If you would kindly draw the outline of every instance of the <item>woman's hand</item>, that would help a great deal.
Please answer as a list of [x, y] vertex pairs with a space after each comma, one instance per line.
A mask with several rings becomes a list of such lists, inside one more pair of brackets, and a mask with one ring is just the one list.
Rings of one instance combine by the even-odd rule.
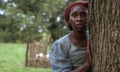
[[92, 64], [92, 59], [91, 48], [90, 43], [90, 39], [87, 39], [87, 62], [86, 62], [89, 68]]

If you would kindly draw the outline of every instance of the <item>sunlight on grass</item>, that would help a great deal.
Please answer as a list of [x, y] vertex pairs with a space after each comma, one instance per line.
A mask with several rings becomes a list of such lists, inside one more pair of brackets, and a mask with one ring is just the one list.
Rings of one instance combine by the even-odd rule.
[[40, 68], [36, 68], [26, 67], [24, 66], [25, 62], [25, 57], [26, 45], [24, 44], [20, 44], [6, 43], [0, 43], [0, 50], [1, 48], [0, 53], [0, 72], [51, 72], [51, 70], [50, 69]]

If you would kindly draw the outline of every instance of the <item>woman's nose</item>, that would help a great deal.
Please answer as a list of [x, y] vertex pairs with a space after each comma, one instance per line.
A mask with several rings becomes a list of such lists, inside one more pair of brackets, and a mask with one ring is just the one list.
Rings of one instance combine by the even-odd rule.
[[81, 20], [81, 16], [79, 14], [77, 17], [77, 20]]

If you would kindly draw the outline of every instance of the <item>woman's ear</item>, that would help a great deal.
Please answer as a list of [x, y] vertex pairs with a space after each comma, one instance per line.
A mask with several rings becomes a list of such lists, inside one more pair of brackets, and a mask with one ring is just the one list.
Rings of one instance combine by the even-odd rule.
[[68, 24], [71, 24], [71, 21], [69, 19]]
[[72, 30], [71, 21], [70, 20], [66, 23], [68, 23], [67, 26], [70, 30]]

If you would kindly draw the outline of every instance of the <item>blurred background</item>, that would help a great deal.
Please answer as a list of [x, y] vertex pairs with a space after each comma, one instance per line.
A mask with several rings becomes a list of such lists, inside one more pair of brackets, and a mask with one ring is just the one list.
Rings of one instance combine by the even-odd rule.
[[[44, 66], [39, 66], [39, 64], [42, 64], [45, 59], [50, 55], [48, 55], [50, 47], [53, 42], [54, 41], [65, 34], [68, 33], [69, 29], [67, 29], [66, 24], [64, 21], [63, 15], [65, 7], [69, 2], [76, 1], [74, 0], [0, 0], [0, 50], [0, 72], [51, 72], [51, 70], [49, 66], [48, 67]], [[40, 57], [42, 57], [40, 56], [45, 56], [42, 61], [35, 59]], [[48, 65], [50, 64], [48, 63], [47, 63]]]

